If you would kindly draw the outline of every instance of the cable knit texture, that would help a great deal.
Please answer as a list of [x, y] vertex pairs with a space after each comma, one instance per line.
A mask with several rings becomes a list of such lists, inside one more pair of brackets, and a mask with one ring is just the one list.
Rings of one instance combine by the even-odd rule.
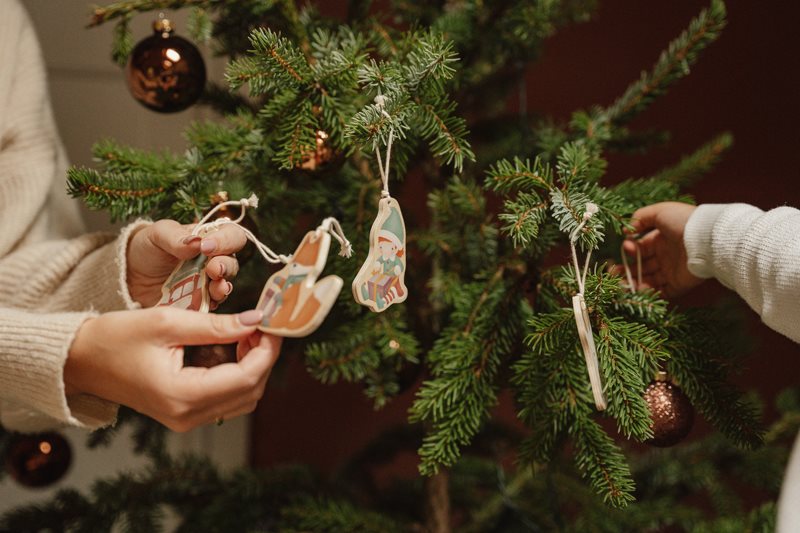
[[62, 424], [93, 428], [114, 423], [117, 405], [89, 395], [64, 396], [63, 367], [74, 335], [82, 323], [99, 312], [136, 307], [127, 291], [125, 278], [127, 241], [131, 232], [147, 222], [141, 221], [125, 229], [119, 237], [98, 233], [65, 239], [81, 232], [82, 226], [75, 202], [67, 198], [64, 185], [66, 161], [53, 119], [40, 49], [31, 24], [22, 6], [15, 0], [0, 0], [0, 172], [0, 279], [5, 280], [0, 286], [0, 421], [5, 427], [22, 431], [36, 431]]
[[766, 325], [795, 341], [800, 343], [800, 237], [800, 211], [790, 207], [779, 207], [766, 212], [747, 204], [709, 204], [699, 206], [688, 221], [684, 237], [690, 272], [701, 278], [713, 277], [736, 292], [759, 314]]
[[[766, 212], [746, 204], [714, 205], [700, 205], [691, 216], [685, 229], [684, 237], [689, 269], [694, 275], [703, 278], [715, 277], [726, 286], [734, 290], [759, 314], [766, 325], [800, 343], [800, 210], [788, 207], [779, 207]], [[776, 528], [777, 533], [794, 533], [800, 530], [800, 456], [800, 438], [797, 438], [782, 486]], [[765, 360], [760, 364], [770, 364]]]

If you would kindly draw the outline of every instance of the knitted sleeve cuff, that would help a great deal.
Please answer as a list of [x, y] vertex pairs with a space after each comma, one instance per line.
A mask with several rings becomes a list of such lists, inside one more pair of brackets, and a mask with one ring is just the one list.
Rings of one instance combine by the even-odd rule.
[[[122, 229], [117, 238], [87, 255], [82, 259], [70, 276], [69, 290], [77, 294], [82, 294], [87, 307], [102, 312], [126, 309], [137, 309], [142, 306], [131, 298], [127, 282], [127, 249], [130, 238], [138, 230], [150, 224], [150, 221], [140, 219]], [[68, 290], [65, 286], [62, 291]]]
[[713, 251], [712, 242], [714, 226], [720, 215], [728, 206], [724, 204], [707, 204], [697, 206], [686, 225], [684, 232], [684, 242], [687, 255], [687, 265], [690, 272], [699, 278], [714, 278], [713, 263]]
[[64, 366], [75, 334], [85, 320], [96, 315], [92, 313], [39, 314], [7, 309], [2, 309], [3, 319], [0, 323], [0, 399], [2, 403], [0, 419], [5, 427], [21, 431], [38, 431], [60, 425], [67, 425], [93, 429], [115, 423], [118, 405], [87, 394], [66, 396], [63, 375]]

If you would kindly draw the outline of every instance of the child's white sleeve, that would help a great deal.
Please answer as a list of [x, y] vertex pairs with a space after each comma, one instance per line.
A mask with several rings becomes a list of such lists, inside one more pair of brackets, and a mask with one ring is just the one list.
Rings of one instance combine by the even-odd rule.
[[800, 210], [789, 207], [779, 207], [766, 212], [746, 204], [709, 204], [699, 206], [690, 217], [685, 229], [684, 239], [690, 272], [701, 278], [715, 277], [724, 285], [734, 290], [759, 314], [766, 325], [795, 341], [800, 343]]

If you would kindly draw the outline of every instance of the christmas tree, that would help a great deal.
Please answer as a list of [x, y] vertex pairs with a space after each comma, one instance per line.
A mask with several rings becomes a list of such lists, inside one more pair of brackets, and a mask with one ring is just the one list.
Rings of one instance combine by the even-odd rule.
[[[725, 132], [653, 176], [606, 185], [606, 156], [612, 152], [642, 151], [665, 140], [662, 135], [631, 130], [628, 123], [685, 75], [724, 28], [726, 12], [723, 2], [713, 0], [614, 103], [575, 111], [567, 124], [529, 112], [509, 113], [507, 101], [541, 52], [543, 40], [563, 26], [590, 18], [595, 4], [588, 0], [404, 2], [379, 10], [368, 1], [350, 1], [345, 21], [323, 16], [312, 7], [274, 0], [129, 0], [94, 9], [91, 25], [116, 23], [113, 56], [124, 65], [132, 50], [130, 18], [165, 8], [191, 10], [191, 38], [210, 42], [228, 59], [227, 86], [207, 85], [202, 101], [220, 111], [221, 119], [197, 124], [185, 133], [190, 147], [184, 154], [150, 153], [106, 140], [94, 146], [98, 168], [71, 168], [68, 179], [71, 193], [118, 220], [140, 215], [195, 222], [216, 203], [222, 190], [232, 199], [257, 194], [262, 206], [251, 220], [272, 249], [289, 254], [311, 224], [335, 214], [356, 247], [355, 259], [330, 258], [325, 271], [352, 280], [366, 256], [371, 223], [387, 184], [407, 210], [407, 300], [378, 314], [358, 305], [346, 290], [319, 331], [293, 349], [303, 353], [309, 373], [324, 383], [359, 382], [378, 409], [398, 394], [408, 368], [424, 367], [425, 374], [406, 426], [378, 440], [336, 481], [320, 479], [302, 467], [220, 474], [202, 457], [170, 457], [164, 450], [164, 430], [154, 422], [123, 410], [119, 424], [134, 424], [137, 447], [153, 460], [149, 471], [101, 481], [89, 495], [64, 490], [50, 504], [19, 509], [3, 517], [0, 526], [13, 530], [64, 529], [99, 531], [120, 523], [135, 531], [158, 531], [167, 505], [180, 516], [180, 531], [388, 531], [426, 528], [431, 531], [642, 530], [668, 526], [709, 531], [768, 528], [775, 514], [769, 503], [747, 514], [725, 480], [731, 463], [774, 498], [789, 439], [797, 429], [800, 401], [793, 391], [780, 398], [781, 419], [765, 432], [755, 403], [729, 382], [741, 354], [724, 313], [679, 309], [610, 268], [635, 209], [664, 199], [691, 201], [684, 188], [711, 168], [733, 141]], [[653, 441], [659, 431], [645, 393], [659, 371], [665, 371], [719, 434], [663, 452], [636, 453], [629, 443]], [[371, 495], [359, 484], [360, 468], [410, 445], [418, 448], [420, 478]], [[511, 389], [524, 433], [496, 424], [491, 414], [501, 392]], [[241, 273], [250, 289], [227, 304], [228, 311], [251, 307], [265, 280], [261, 264]], [[714, 508], [711, 517], [683, 496], [704, 491]], [[96, 446], [113, 437], [111, 428], [90, 436]], [[496, 450], [513, 448], [513, 468]]]

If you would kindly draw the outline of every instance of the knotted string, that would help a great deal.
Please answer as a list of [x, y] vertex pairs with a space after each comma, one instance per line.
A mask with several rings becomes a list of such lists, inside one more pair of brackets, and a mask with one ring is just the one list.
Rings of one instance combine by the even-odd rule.
[[346, 237], [338, 220], [333, 217], [329, 217], [324, 220], [317, 229], [317, 232], [328, 232], [340, 245], [340, 250], [339, 255], [346, 258], [352, 257], [352, 245]]
[[[209, 231], [218, 229], [224, 225], [235, 224], [242, 230], [248, 240], [252, 242], [265, 260], [270, 263], [289, 263], [292, 259], [292, 255], [277, 254], [261, 241], [247, 228], [239, 224], [245, 217], [247, 207], [256, 208], [258, 204], [258, 198], [254, 193], [250, 197], [236, 201], [228, 201], [218, 204], [205, 215], [193, 229], [192, 234], [197, 235]], [[333, 217], [325, 218], [316, 230], [318, 234], [323, 231], [331, 234], [341, 245], [340, 256], [348, 257], [352, 256], [352, 246], [346, 237], [338, 220]], [[235, 219], [223, 217], [207, 222], [215, 213], [224, 207], [241, 205], [241, 214]]]
[[591, 254], [591, 248], [587, 253], [583, 270], [581, 271], [577, 255], [576, 245], [580, 232], [599, 209], [597, 205], [590, 202], [586, 206], [582, 221], [570, 235], [570, 243], [573, 263], [578, 289], [578, 293], [572, 297], [573, 309], [579, 336], [584, 354], [595, 404], [598, 410], [606, 410], [607, 402], [603, 392], [603, 388], [598, 359], [591, 323], [584, 297], [586, 277], [588, 272]]
[[[389, 188], [389, 174], [391, 155], [393, 140], [394, 126], [390, 127], [387, 144], [385, 162], [383, 162], [380, 151], [380, 147], [376, 145], [375, 152], [383, 187], [381, 194], [382, 198], [390, 197]], [[391, 121], [391, 117], [385, 110], [386, 97], [379, 93], [373, 100], [383, 116], [387, 118]]]
[[[277, 254], [265, 244], [260, 241], [251, 231], [240, 224], [244, 219], [247, 207], [257, 208], [258, 204], [258, 198], [254, 193], [249, 198], [245, 198], [235, 201], [226, 201], [218, 204], [207, 213], [198, 223], [192, 231], [192, 235], [199, 235], [206, 232], [218, 229], [223, 226], [229, 224], [234, 224], [238, 225], [245, 235], [247, 239], [253, 243], [258, 251], [267, 262], [275, 264], [280, 263], [287, 263], [291, 261], [291, 255]], [[223, 208], [231, 206], [241, 206], [241, 211], [239, 216], [235, 220], [228, 217], [221, 217], [210, 222], [209, 219], [217, 212]]]

